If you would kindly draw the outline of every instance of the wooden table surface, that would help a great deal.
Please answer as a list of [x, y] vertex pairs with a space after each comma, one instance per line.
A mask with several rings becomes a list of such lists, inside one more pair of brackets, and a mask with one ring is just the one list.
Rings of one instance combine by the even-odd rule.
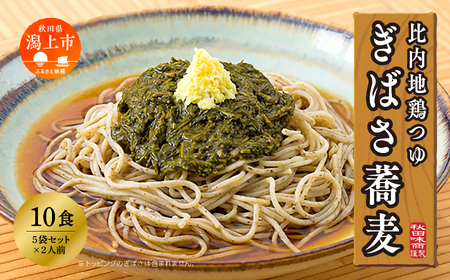
[[[25, 29], [33, 22], [41, 18], [52, 17], [60, 18], [72, 24], [89, 20], [95, 17], [113, 15], [146, 9], [193, 6], [198, 5], [225, 5], [285, 12], [300, 16], [336, 24], [353, 31], [353, 12], [377, 13], [382, 12], [435, 12], [438, 16], [438, 38], [437, 57], [438, 65], [437, 76], [444, 88], [450, 89], [450, 0], [357, 0], [321, 0], [309, 1], [245, 0], [211, 1], [193, 0], [139, 0], [115, 1], [98, 0], [94, 1], [84, 0], [75, 1], [71, 0], [0, 0], [0, 55], [10, 51], [19, 45], [20, 39]], [[438, 256], [439, 266], [435, 268], [411, 267], [373, 267], [359, 268], [352, 266], [353, 255], [279, 279], [361, 279], [388, 279], [392, 278], [415, 279], [450, 279], [450, 180], [438, 194], [437, 214]], [[99, 267], [79, 265], [79, 261], [75, 260], [63, 266], [51, 268], [36, 265], [24, 258], [14, 242], [12, 225], [0, 217], [0, 279], [102, 279], [142, 279]]]

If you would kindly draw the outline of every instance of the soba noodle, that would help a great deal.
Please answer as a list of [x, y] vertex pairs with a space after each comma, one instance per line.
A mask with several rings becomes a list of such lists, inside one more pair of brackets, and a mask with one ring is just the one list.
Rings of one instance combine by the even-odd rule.
[[[49, 144], [42, 163], [34, 175], [34, 185], [41, 192], [61, 192], [69, 196], [82, 195], [99, 198], [95, 200], [84, 199], [82, 205], [87, 218], [105, 219], [108, 228], [89, 228], [93, 232], [109, 232], [113, 240], [107, 247], [112, 250], [120, 245], [130, 250], [158, 257], [183, 259], [206, 258], [205, 253], [223, 256], [233, 254], [247, 247], [234, 245], [207, 252], [212, 240], [220, 240], [233, 244], [248, 244], [277, 251], [288, 251], [299, 252], [301, 247], [315, 235], [345, 219], [353, 209], [354, 186], [353, 173], [354, 163], [353, 159], [354, 139], [352, 130], [315, 88], [306, 83], [272, 73], [265, 73], [277, 90], [282, 90], [291, 94], [295, 101], [295, 112], [288, 127], [282, 130], [285, 138], [276, 154], [249, 161], [236, 161], [217, 174], [204, 178], [183, 172], [166, 175], [163, 180], [158, 180], [155, 171], [136, 164], [110, 136], [111, 127], [118, 122], [117, 104], [121, 97], [121, 89], [132, 84], [136, 78], [127, 79], [118, 87], [105, 90], [99, 95], [99, 105], [93, 106], [87, 113], [82, 124], [64, 123], [53, 126], [62, 133]], [[287, 230], [293, 227], [311, 227], [307, 236], [287, 235]], [[272, 245], [263, 244], [257, 240], [271, 238]], [[103, 103], [107, 98], [115, 95], [116, 102]]]

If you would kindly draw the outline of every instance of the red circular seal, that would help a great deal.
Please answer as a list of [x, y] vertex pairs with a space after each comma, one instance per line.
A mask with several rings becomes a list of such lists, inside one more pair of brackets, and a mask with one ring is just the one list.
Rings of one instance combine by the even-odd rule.
[[27, 28], [22, 37], [20, 45], [20, 54], [23, 62], [28, 69], [34, 74], [40, 77], [48, 79], [53, 79], [65, 76], [68, 73], [76, 66], [80, 56], [81, 44], [77, 33], [71, 25], [61, 19], [53, 18], [44, 18], [33, 23]]

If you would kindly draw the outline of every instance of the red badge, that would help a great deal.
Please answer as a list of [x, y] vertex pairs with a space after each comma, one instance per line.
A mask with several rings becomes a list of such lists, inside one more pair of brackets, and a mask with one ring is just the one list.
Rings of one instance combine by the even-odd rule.
[[30, 25], [23, 34], [20, 45], [20, 52], [22, 60], [26, 67], [34, 74], [40, 77], [48, 79], [53, 79], [65, 76], [68, 73], [76, 66], [80, 56], [81, 46], [78, 34], [72, 26], [63, 20], [55, 18], [46, 18], [37, 21]]

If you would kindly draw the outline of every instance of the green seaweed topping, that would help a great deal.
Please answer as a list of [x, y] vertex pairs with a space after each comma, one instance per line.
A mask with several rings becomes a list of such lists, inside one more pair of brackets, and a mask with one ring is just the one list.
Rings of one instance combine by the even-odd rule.
[[183, 77], [189, 65], [188, 60], [179, 60], [172, 58], [170, 62], [161, 64], [142, 73], [132, 86], [123, 89], [122, 98], [118, 105], [119, 112], [123, 114], [118, 124], [111, 128], [112, 137], [135, 162], [153, 169], [161, 176], [177, 171], [185, 170], [204, 177], [218, 172], [239, 159], [253, 159], [266, 155], [271, 155], [280, 147], [283, 137], [281, 130], [288, 125], [295, 109], [293, 98], [287, 93], [277, 92], [267, 78], [250, 64], [242, 62], [236, 64], [221, 62], [229, 73], [238, 93], [235, 99], [228, 99], [220, 103], [214, 108], [202, 111], [195, 103], [185, 107], [183, 102], [176, 102], [174, 96], [178, 81]]

